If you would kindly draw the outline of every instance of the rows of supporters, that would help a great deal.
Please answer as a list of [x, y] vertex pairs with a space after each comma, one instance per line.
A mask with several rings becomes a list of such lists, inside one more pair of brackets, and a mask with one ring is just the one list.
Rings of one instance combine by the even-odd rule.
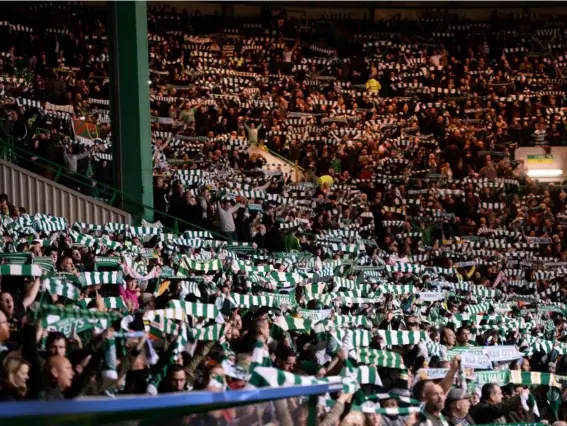
[[[280, 14], [240, 25], [214, 25], [221, 17], [189, 16], [166, 8], [149, 10], [148, 33], [155, 188], [156, 223], [102, 225], [75, 223], [10, 204], [9, 196], [0, 196], [2, 244], [0, 271], [0, 338], [3, 359], [1, 399], [65, 399], [80, 396], [179, 392], [193, 390], [228, 391], [242, 388], [342, 382], [343, 392], [320, 397], [319, 418], [325, 425], [481, 424], [567, 421], [562, 385], [567, 372], [565, 336], [565, 192], [560, 184], [541, 184], [528, 177], [526, 165], [514, 158], [517, 146], [540, 145], [544, 155], [564, 141], [561, 22], [525, 17], [478, 23], [446, 18], [378, 23], [316, 20], [307, 27]], [[108, 50], [102, 14], [61, 6], [55, 12], [69, 25], [51, 28], [33, 17], [44, 12], [33, 8], [5, 28], [1, 91], [12, 145], [29, 155], [20, 164], [49, 176], [52, 163], [66, 166], [69, 173], [111, 184], [112, 141], [109, 122]], [[279, 423], [307, 422], [307, 412], [301, 398], [270, 403], [266, 409]], [[228, 424], [262, 414], [251, 408], [220, 411], [187, 420], [193, 424]], [[301, 173], [283, 171], [261, 156], [266, 147], [302, 167]], [[169, 233], [170, 215], [189, 221], [179, 235]], [[83, 177], [79, 189], [93, 191]]]

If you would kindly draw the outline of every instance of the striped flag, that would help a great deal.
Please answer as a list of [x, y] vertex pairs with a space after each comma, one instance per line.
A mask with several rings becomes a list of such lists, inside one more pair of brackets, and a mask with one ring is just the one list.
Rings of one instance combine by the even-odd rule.
[[378, 330], [378, 334], [382, 337], [387, 345], [390, 346], [413, 345], [418, 344], [422, 340], [426, 340], [425, 332], [413, 331], [405, 331], [383, 330]]
[[489, 302], [483, 302], [485, 303], [472, 304], [468, 304], [466, 307], [467, 312], [471, 314], [476, 314], [485, 312], [489, 311], [490, 308], [492, 304]]
[[377, 368], [373, 366], [361, 366], [355, 370], [354, 375], [357, 382], [361, 385], [366, 384], [370, 384], [378, 386], [382, 386], [382, 382], [378, 372]]
[[97, 243], [97, 238], [94, 237], [90, 235], [84, 234], [79, 233], [72, 230], [69, 233], [72, 243], [78, 245], [82, 245], [88, 247], [94, 247]]
[[266, 306], [271, 307], [277, 307], [277, 300], [275, 297], [265, 296], [259, 296], [245, 295], [234, 293], [229, 296], [229, 301], [236, 307], [245, 307], [247, 308], [255, 306], [262, 307]]
[[179, 327], [178, 323], [170, 319], [166, 318], [162, 316], [158, 316], [153, 318], [153, 320], [148, 319], [144, 319], [145, 330], [150, 336], [154, 340], [164, 340], [167, 338], [166, 336], [175, 334]]
[[357, 360], [360, 363], [373, 365], [381, 367], [400, 369], [405, 369], [402, 357], [398, 353], [367, 348], [357, 348], [355, 349]]
[[148, 311], [144, 313], [144, 320], [153, 321], [158, 317], [161, 317], [174, 320], [186, 321], [186, 315], [184, 310], [180, 309], [166, 308], [168, 309], [163, 309]]
[[233, 270], [238, 271], [244, 271], [248, 273], [251, 272], [264, 273], [268, 273], [274, 270], [272, 265], [249, 265], [242, 261], [233, 261], [232, 266]]
[[[127, 307], [124, 301], [121, 297], [104, 297], [102, 299], [105, 306], [108, 309], [126, 310], [128, 308]], [[84, 298], [85, 306], [88, 306], [92, 301], [97, 299], [91, 298]]]
[[255, 345], [255, 347], [252, 354], [252, 358], [250, 366], [249, 371], [252, 372], [257, 368], [264, 367], [271, 367], [272, 365], [270, 355], [268, 351], [265, 347], [265, 344], [260, 340], [258, 340]]
[[94, 265], [96, 269], [103, 267], [108, 268], [114, 267], [118, 267], [120, 266], [122, 262], [120, 257], [118, 256], [96, 256], [94, 261], [96, 265]]
[[128, 227], [128, 225], [123, 223], [106, 223], [104, 227], [105, 232], [112, 233], [116, 233], [125, 232]]
[[279, 316], [274, 320], [274, 325], [280, 328], [284, 331], [304, 331], [308, 332], [311, 328], [311, 321], [307, 319], [297, 318], [290, 316], [282, 317], [284, 316]]
[[159, 235], [161, 231], [159, 228], [150, 227], [142, 226], [137, 227], [135, 226], [130, 226], [125, 229], [127, 230], [126, 231], [127, 235], [134, 237], [149, 237]]
[[218, 308], [214, 304], [194, 303], [185, 301], [175, 300], [171, 300], [167, 307], [171, 308], [184, 310], [188, 316], [193, 316], [199, 318], [203, 318], [212, 319], [220, 323], [224, 323], [224, 319]]
[[401, 285], [387, 284], [383, 284], [378, 287], [376, 294], [376, 296], [381, 296], [379, 295], [390, 293], [395, 295], [412, 294], [417, 293], [417, 291], [413, 285]]
[[335, 285], [339, 288], [344, 288], [348, 290], [356, 290], [357, 288], [357, 284], [356, 280], [350, 280], [345, 278], [339, 277], [335, 277], [334, 280]]
[[306, 300], [309, 301], [315, 299], [326, 291], [327, 287], [327, 283], [318, 283], [314, 284], [308, 284], [304, 286], [304, 292]]
[[17, 264], [22, 265], [26, 263], [32, 258], [32, 254], [30, 253], [0, 253], [0, 260], [3, 260], [5, 263], [10, 264]]
[[421, 411], [421, 407], [397, 407], [381, 408], [380, 403], [375, 403], [371, 401], [368, 401], [359, 406], [355, 405], [351, 407], [351, 411], [359, 411], [365, 413], [371, 413], [382, 414], [390, 416], [394, 416], [399, 415], [405, 416], [414, 413], [418, 413]]
[[27, 276], [38, 277], [42, 275], [42, 269], [40, 265], [36, 264], [27, 265], [7, 264], [2, 264], [0, 267], [0, 275], [9, 276]]
[[528, 386], [533, 385], [545, 385], [555, 387], [561, 387], [561, 384], [557, 380], [554, 374], [535, 372], [526, 372], [522, 371], [510, 370], [510, 383]]
[[72, 228], [85, 229], [89, 231], [102, 231], [105, 227], [102, 225], [93, 224], [80, 222], [75, 222], [72, 226]]
[[217, 324], [202, 328], [194, 328], [190, 330], [190, 334], [194, 340], [203, 341], [219, 341], [223, 333], [224, 326], [221, 324]]
[[371, 328], [371, 323], [366, 316], [359, 315], [353, 316], [349, 315], [335, 315], [332, 319], [332, 323], [339, 327], [357, 327], [359, 326], [367, 328]]
[[273, 388], [280, 387], [287, 387], [301, 385], [311, 385], [335, 383], [340, 384], [342, 381], [340, 377], [336, 376], [320, 379], [310, 376], [301, 376], [270, 367], [256, 367], [252, 373], [249, 384], [256, 387], [269, 387]]
[[355, 330], [347, 329], [348, 330], [342, 329], [338, 329], [334, 332], [338, 341], [342, 341], [346, 337], [348, 332], [352, 332], [352, 342], [353, 346], [358, 347], [369, 347], [372, 340], [372, 333], [367, 330], [353, 329]]
[[55, 266], [51, 257], [36, 256], [33, 260], [34, 264], [40, 265], [41, 268], [46, 272], [50, 273], [54, 273], [55, 271]]
[[202, 261], [189, 259], [187, 256], [183, 256], [179, 265], [178, 271], [178, 275], [183, 276], [191, 275], [191, 271], [198, 271], [206, 273], [212, 271], [222, 271], [222, 263], [220, 259], [213, 260], [209, 261]]
[[85, 272], [80, 275], [79, 279], [83, 287], [95, 285], [110, 284], [124, 284], [122, 272], [118, 271], [109, 271], [105, 272]]
[[42, 285], [44, 289], [53, 295], [57, 295], [62, 296], [74, 301], [78, 301], [80, 297], [80, 290], [69, 282], [65, 280], [60, 279], [56, 277], [52, 277], [47, 279], [43, 280]]
[[189, 239], [197, 238], [208, 239], [213, 239], [213, 238], [212, 234], [208, 231], [185, 231], [183, 235], [184, 238]]

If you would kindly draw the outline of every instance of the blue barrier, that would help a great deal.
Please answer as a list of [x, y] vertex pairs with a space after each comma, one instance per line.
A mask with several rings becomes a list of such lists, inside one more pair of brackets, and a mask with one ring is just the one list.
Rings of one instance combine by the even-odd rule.
[[222, 392], [188, 392], [154, 396], [140, 395], [119, 396], [114, 399], [99, 397], [60, 401], [28, 401], [0, 403], [0, 422], [1, 426], [21, 424], [31, 425], [33, 421], [40, 422], [42, 426], [70, 424], [99, 425], [131, 420], [157, 420], [162, 421], [172, 417], [201, 413], [217, 410], [294, 397], [313, 396], [341, 390], [341, 384], [322, 384], [316, 385], [279, 388], [268, 388]]

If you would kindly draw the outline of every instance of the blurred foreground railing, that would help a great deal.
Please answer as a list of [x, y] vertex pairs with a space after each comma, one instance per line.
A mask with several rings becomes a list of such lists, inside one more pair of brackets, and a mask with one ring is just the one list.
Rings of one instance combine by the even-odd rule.
[[281, 423], [281, 408], [276, 409], [274, 402], [288, 398], [300, 398], [299, 408], [294, 412], [287, 411], [294, 423], [298, 416], [304, 415], [310, 426], [314, 426], [316, 422], [316, 414], [317, 396], [330, 392], [341, 391], [342, 384], [327, 384], [218, 392], [199, 392], [181, 393], [153, 396], [141, 395], [119, 396], [114, 399], [99, 397], [68, 401], [45, 401], [13, 402], [0, 403], [0, 422], [1, 426], [16, 425], [50, 426], [55, 425], [156, 425], [186, 425], [213, 426], [226, 424], [246, 426], [255, 424], [264, 425], [274, 422]]

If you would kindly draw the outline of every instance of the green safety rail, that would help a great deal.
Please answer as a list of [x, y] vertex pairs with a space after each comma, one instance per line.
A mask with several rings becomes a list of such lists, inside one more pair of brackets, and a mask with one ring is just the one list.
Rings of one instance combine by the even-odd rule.
[[15, 144], [10, 135], [0, 135], [0, 158], [20, 166], [27, 170], [33, 156], [37, 159], [34, 162], [37, 168], [42, 170], [45, 174], [40, 176], [49, 178], [56, 182], [61, 183], [68, 187], [72, 184], [78, 187], [83, 187], [88, 186], [92, 191], [92, 195], [88, 194], [83, 194], [86, 196], [91, 196], [96, 200], [101, 201], [113, 207], [121, 208], [122, 203], [127, 203], [130, 205], [153, 212], [155, 220], [160, 220], [164, 226], [165, 229], [176, 234], [183, 228], [195, 230], [208, 231], [217, 239], [226, 240], [227, 238], [223, 235], [197, 225], [191, 222], [169, 214], [163, 211], [156, 210], [153, 206], [144, 205], [134, 201], [125, 193], [116, 188], [86, 177], [83, 179], [80, 175], [69, 173], [66, 166], [49, 160]]

